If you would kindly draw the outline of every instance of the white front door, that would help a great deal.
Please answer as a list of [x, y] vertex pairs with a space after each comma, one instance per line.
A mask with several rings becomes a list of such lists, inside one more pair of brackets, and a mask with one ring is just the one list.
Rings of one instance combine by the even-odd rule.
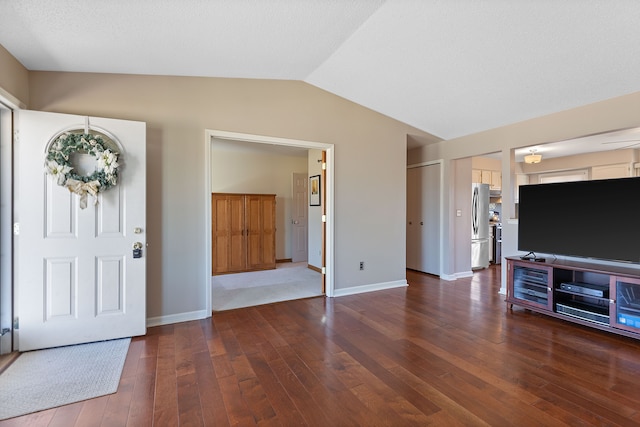
[[292, 262], [308, 261], [308, 178], [307, 174], [293, 173], [293, 195], [292, 218], [292, 226], [293, 230], [292, 237]]
[[[17, 314], [19, 318], [18, 347], [20, 351], [141, 335], [146, 334], [146, 160], [146, 124], [139, 122], [20, 110], [17, 114], [17, 169], [16, 220], [19, 224], [19, 233], [15, 238], [17, 258], [16, 282]], [[96, 205], [90, 199], [85, 209], [80, 209], [79, 196], [58, 185], [52, 177], [44, 173], [45, 156], [52, 139], [64, 131], [78, 131], [82, 133], [101, 132], [118, 145], [120, 170], [116, 186], [98, 194]], [[141, 258], [133, 258], [133, 245], [139, 242], [143, 248]], [[87, 167], [87, 158], [78, 160]]]

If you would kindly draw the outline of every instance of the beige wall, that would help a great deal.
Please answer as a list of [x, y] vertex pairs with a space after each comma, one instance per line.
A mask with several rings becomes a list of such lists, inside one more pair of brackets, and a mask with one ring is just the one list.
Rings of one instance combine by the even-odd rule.
[[[468, 241], [467, 245], [462, 244], [456, 245], [453, 249], [454, 272], [458, 274], [471, 273], [471, 256], [472, 214], [471, 210], [472, 198], [472, 168], [473, 164], [471, 158], [465, 158], [453, 161], [454, 179], [453, 184], [454, 188], [453, 195], [453, 221], [452, 225], [454, 237], [454, 241], [459, 242]], [[459, 209], [461, 216], [456, 216]]]
[[[517, 222], [508, 220], [514, 216], [513, 193], [505, 190], [513, 188], [515, 165], [513, 161], [512, 149], [569, 139], [614, 130], [640, 126], [640, 92], [545, 116], [455, 139], [431, 144], [427, 146], [409, 151], [407, 155], [409, 163], [442, 159], [446, 165], [455, 159], [476, 156], [493, 152], [501, 152], [502, 158], [503, 256], [513, 255], [517, 253]], [[444, 193], [450, 200], [454, 197], [455, 187], [455, 173], [447, 173], [444, 186], [452, 191]], [[469, 243], [452, 239], [444, 242], [451, 247], [445, 249], [445, 255], [450, 258], [455, 252], [454, 248]], [[451, 222], [446, 220], [454, 215], [454, 203], [448, 202], [449, 209], [441, 226], [445, 228], [445, 232], [450, 233]], [[458, 266], [450, 259], [445, 261], [445, 268], [450, 269], [444, 273], [455, 274]], [[506, 276], [505, 267], [503, 263], [503, 287]]]
[[[339, 289], [405, 280], [405, 218], [406, 146], [407, 134], [426, 135], [408, 126], [302, 82], [208, 78], [169, 77], [78, 73], [30, 72], [30, 109], [91, 115], [143, 121], [147, 123], [148, 205], [148, 317], [154, 317], [193, 312], [204, 309], [204, 284], [209, 282], [205, 270], [204, 204], [205, 128], [335, 144], [335, 288]], [[359, 261], [366, 261], [366, 271], [359, 271]]]
[[[532, 164], [520, 163], [520, 169], [522, 173], [534, 176], [545, 173], [570, 170], [585, 169], [589, 169], [595, 166], [602, 166], [625, 163], [631, 164], [637, 161], [637, 150], [631, 149], [624, 149], [622, 150], [614, 150], [601, 152], [589, 153], [571, 156], [543, 159], [542, 163]], [[530, 181], [531, 184], [536, 181]]]
[[[237, 193], [276, 194], [276, 260], [290, 259], [292, 255], [291, 249], [292, 229], [291, 221], [292, 215], [292, 173], [307, 173], [307, 152], [297, 156], [265, 150], [264, 144], [244, 144], [226, 141], [213, 140], [211, 156], [211, 192]], [[251, 150], [250, 145], [257, 146]], [[233, 145], [244, 147], [239, 148]]]
[[0, 44], [0, 95], [6, 98], [14, 104], [12, 106], [23, 106], [27, 104], [29, 98], [28, 71]]
[[486, 170], [495, 171], [501, 171], [501, 160], [488, 157], [482, 157], [476, 156], [472, 158], [472, 169]]

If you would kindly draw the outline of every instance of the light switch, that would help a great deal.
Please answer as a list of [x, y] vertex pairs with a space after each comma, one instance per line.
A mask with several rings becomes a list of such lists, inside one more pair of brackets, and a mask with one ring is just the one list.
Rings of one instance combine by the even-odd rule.
[[461, 217], [462, 216], [462, 212], [459, 208], [457, 211], [456, 209], [456, 215], [457, 217]]

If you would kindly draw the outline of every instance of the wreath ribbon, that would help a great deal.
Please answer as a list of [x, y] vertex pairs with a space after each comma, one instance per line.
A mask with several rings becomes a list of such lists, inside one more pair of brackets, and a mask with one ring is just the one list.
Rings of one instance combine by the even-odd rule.
[[93, 198], [93, 204], [96, 205], [98, 200], [97, 197], [99, 190], [100, 182], [96, 180], [92, 181], [86, 183], [72, 178], [68, 178], [65, 185], [69, 190], [71, 192], [80, 195], [80, 208], [84, 210], [87, 206], [87, 201], [89, 193]]

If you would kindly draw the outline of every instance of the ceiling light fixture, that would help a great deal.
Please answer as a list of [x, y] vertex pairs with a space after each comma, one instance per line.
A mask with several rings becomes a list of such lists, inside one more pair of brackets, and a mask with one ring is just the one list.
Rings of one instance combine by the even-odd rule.
[[524, 162], [528, 164], [533, 164], [540, 163], [543, 157], [539, 154], [535, 154], [536, 150], [531, 149], [530, 152], [531, 154], [525, 156], [524, 158]]

